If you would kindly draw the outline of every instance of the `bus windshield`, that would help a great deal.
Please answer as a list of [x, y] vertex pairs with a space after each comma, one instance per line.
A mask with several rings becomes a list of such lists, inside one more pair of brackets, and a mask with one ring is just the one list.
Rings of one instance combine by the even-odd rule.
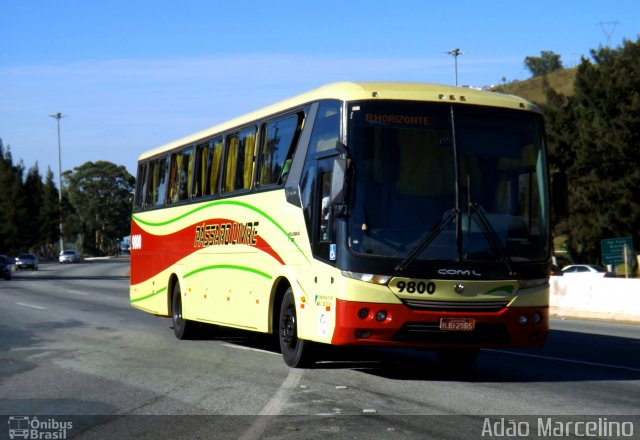
[[543, 261], [549, 256], [549, 238], [547, 234], [549, 218], [546, 184], [546, 169], [541, 117], [531, 112], [465, 105], [431, 104], [394, 101], [353, 103], [349, 109], [348, 144], [352, 159], [353, 185], [348, 226], [348, 247], [357, 254], [416, 260], [465, 261]]

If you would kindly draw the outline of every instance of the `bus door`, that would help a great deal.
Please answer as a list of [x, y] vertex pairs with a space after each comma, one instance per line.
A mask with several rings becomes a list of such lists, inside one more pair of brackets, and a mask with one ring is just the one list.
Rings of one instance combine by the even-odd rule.
[[313, 275], [313, 295], [315, 302], [315, 330], [317, 336], [321, 338], [330, 338], [334, 329], [336, 282], [335, 272], [330, 266], [335, 266], [338, 252], [337, 247], [337, 219], [336, 206], [332, 197], [336, 190], [333, 186], [339, 184], [333, 180], [336, 161], [341, 161], [336, 154], [330, 157], [316, 159], [316, 184], [313, 214], [314, 218], [313, 224], [314, 232], [312, 236], [315, 259], [327, 264], [318, 264], [314, 266], [316, 269]]
[[335, 215], [332, 200], [332, 187], [334, 163], [339, 160], [337, 155], [316, 160], [316, 185], [314, 209], [314, 222], [313, 247], [316, 258], [334, 265], [337, 257], [336, 240]]

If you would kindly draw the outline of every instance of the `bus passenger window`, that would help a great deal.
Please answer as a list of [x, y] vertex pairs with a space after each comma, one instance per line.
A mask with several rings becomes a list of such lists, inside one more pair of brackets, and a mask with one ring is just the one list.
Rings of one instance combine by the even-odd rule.
[[260, 152], [260, 171], [259, 182], [261, 186], [282, 183], [288, 171], [287, 161], [291, 156], [301, 128], [301, 123], [302, 119], [301, 115], [292, 115], [285, 118], [266, 124]]
[[223, 141], [221, 137], [211, 142], [211, 152], [209, 156], [207, 167], [207, 181], [205, 195], [212, 195], [217, 194], [220, 181], [221, 171], [220, 173], [221, 160], [223, 148]]
[[154, 184], [154, 191], [156, 194], [156, 206], [162, 205], [166, 202], [167, 186], [167, 176], [169, 169], [169, 160], [168, 156], [160, 158], [157, 162], [157, 177]]
[[189, 197], [189, 189], [193, 176], [193, 171], [191, 157], [192, 157], [193, 149], [188, 147], [187, 149], [183, 150], [181, 154], [181, 162], [179, 180], [178, 200], [187, 200]]
[[170, 166], [169, 178], [168, 187], [168, 193], [166, 202], [169, 204], [177, 202], [178, 198], [178, 187], [179, 169], [181, 162], [181, 157], [178, 152], [171, 155]]
[[253, 169], [255, 149], [256, 129], [252, 128], [240, 133], [229, 137], [228, 142], [228, 152], [226, 160], [224, 190], [227, 192], [235, 190], [250, 189], [253, 178]]
[[210, 148], [208, 143], [203, 143], [196, 147], [194, 170], [194, 174], [192, 194], [192, 198], [198, 198], [203, 196], [206, 184], [207, 172], [207, 167], [210, 162]]
[[145, 207], [155, 207], [163, 205], [165, 201], [167, 177], [167, 156], [151, 161], [149, 164], [147, 175], [146, 196]]
[[227, 151], [225, 167], [224, 187], [223, 188], [224, 192], [229, 192], [233, 191], [234, 186], [234, 182], [237, 164], [238, 148], [239, 142], [239, 138], [237, 134], [227, 137]]
[[234, 189], [250, 189], [253, 178], [253, 169], [255, 149], [255, 143], [256, 133], [255, 129], [251, 129], [245, 131], [240, 134], [240, 141], [238, 155], [238, 163], [235, 182]]
[[144, 200], [146, 192], [147, 184], [147, 178], [148, 162], [140, 162], [138, 165], [137, 176], [138, 176], [136, 184], [135, 199], [134, 207], [137, 209], [144, 207]]

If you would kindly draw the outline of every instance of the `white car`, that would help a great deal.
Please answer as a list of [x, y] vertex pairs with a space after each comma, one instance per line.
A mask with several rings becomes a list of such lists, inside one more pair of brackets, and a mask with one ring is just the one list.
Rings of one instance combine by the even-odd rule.
[[62, 252], [61, 252], [59, 256], [59, 263], [79, 263], [80, 261], [80, 257], [78, 253], [74, 250], [66, 250]]
[[616, 277], [612, 272], [608, 272], [605, 268], [597, 265], [585, 264], [566, 265], [562, 270], [562, 276], [569, 275], [569, 276], [578, 275], [598, 277]]

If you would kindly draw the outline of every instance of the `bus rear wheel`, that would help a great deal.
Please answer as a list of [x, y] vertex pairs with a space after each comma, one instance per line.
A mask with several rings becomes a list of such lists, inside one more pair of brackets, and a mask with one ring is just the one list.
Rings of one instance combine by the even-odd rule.
[[292, 289], [288, 288], [284, 295], [281, 305], [279, 317], [279, 342], [282, 355], [285, 362], [289, 367], [296, 368], [303, 368], [311, 366], [315, 361], [313, 354], [314, 349], [313, 342], [298, 338], [297, 331], [297, 316], [295, 304], [295, 300]]
[[198, 323], [184, 319], [182, 313], [181, 292], [180, 287], [178, 282], [176, 282], [173, 287], [172, 294], [172, 323], [175, 336], [180, 340], [187, 340], [196, 338], [198, 331]]

